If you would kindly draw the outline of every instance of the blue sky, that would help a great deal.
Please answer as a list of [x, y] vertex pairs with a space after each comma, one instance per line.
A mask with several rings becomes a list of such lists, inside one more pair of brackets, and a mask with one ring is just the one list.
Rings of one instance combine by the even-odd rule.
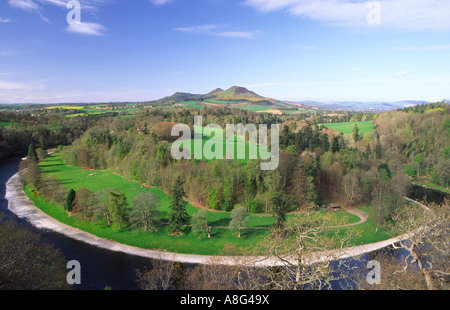
[[450, 0], [382, 0], [378, 1], [336, 0], [80, 0], [81, 23], [68, 23], [67, 16], [71, 10], [67, 8], [67, 0], [0, 0], [0, 103], [36, 103], [146, 101], [170, 95], [177, 91], [197, 93], [206, 93], [218, 87], [225, 89], [235, 85], [244, 86], [264, 96], [284, 100], [354, 101], [441, 100], [450, 97]]

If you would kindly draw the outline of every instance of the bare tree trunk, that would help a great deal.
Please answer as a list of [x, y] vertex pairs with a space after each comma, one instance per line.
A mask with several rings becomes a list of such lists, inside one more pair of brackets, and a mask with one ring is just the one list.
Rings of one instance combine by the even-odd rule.
[[429, 290], [436, 290], [430, 271], [425, 267], [422, 261], [419, 256], [415, 251], [415, 246], [413, 245], [410, 249], [410, 254], [417, 263], [425, 279], [427, 286]]

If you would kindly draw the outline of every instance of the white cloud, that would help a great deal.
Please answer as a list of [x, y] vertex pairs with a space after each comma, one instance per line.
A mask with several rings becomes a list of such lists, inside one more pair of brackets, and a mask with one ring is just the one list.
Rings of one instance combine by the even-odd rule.
[[260, 33], [259, 31], [255, 32], [251, 31], [224, 31], [226, 32], [222, 32], [215, 34], [215, 35], [223, 37], [236, 38], [245, 38], [249, 39], [254, 37], [256, 34]]
[[0, 80], [0, 90], [28, 90], [40, 88], [40, 87], [28, 85], [26, 84], [8, 81], [2, 80]]
[[0, 18], [0, 23], [8, 23], [11, 21], [9, 19], [5, 19], [1, 17]]
[[399, 71], [401, 72], [397, 72], [395, 75], [398, 77], [405, 77], [409, 75], [409, 72], [407, 71]]
[[172, 2], [174, 0], [151, 0], [151, 2], [155, 5], [165, 5]]
[[175, 29], [176, 31], [188, 33], [199, 34], [211, 34], [213, 29], [214, 30], [216, 29], [220, 26], [219, 25], [211, 24], [207, 25], [203, 25], [184, 27], [180, 27]]
[[24, 10], [35, 13], [39, 15], [41, 19], [48, 23], [50, 22], [42, 13], [40, 8], [39, 5], [32, 0], [9, 0], [8, 2], [10, 6], [15, 8]]
[[[40, 5], [36, 2], [38, 2], [42, 5], [48, 5], [57, 6], [65, 10], [67, 9], [67, 4], [69, 0], [8, 0], [10, 5], [11, 6], [20, 9], [36, 13], [46, 22], [51, 22], [42, 14]], [[102, 25], [97, 23], [85, 22], [69, 24], [66, 30], [70, 32], [88, 35], [97, 35], [95, 36], [103, 35], [103, 33], [106, 28]], [[95, 11], [100, 4], [106, 4], [111, 0], [79, 0], [82, 10]]]
[[377, 0], [380, 5], [381, 21], [381, 25], [370, 25], [367, 19], [372, 9], [367, 4], [372, 1], [354, 0], [245, 0], [243, 3], [258, 10], [263, 12], [286, 11], [295, 16], [301, 17], [328, 24], [355, 27], [367, 27], [374, 26], [385, 28], [407, 30], [427, 30], [450, 31], [450, 20], [447, 13], [450, 12], [450, 1], [446, 0]]
[[260, 31], [225, 31], [220, 29], [225, 27], [221, 25], [213, 24], [208, 24], [206, 25], [202, 25], [174, 28], [175, 31], [187, 33], [192, 34], [199, 34], [215, 36], [233, 38], [241, 38], [250, 39], [261, 33]]
[[103, 35], [105, 28], [103, 25], [98, 24], [94, 23], [82, 22], [81, 23], [77, 23], [69, 24], [66, 30], [73, 33], [77, 33], [87, 35], [99, 36]]

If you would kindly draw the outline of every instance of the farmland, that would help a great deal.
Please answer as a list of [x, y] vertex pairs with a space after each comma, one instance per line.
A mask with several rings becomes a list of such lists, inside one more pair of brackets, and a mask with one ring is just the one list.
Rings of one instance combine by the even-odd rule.
[[364, 121], [360, 122], [354, 122], [336, 123], [320, 124], [324, 127], [326, 127], [345, 134], [349, 134], [353, 133], [354, 128], [355, 124], [359, 129], [359, 133], [362, 134], [370, 132], [374, 130], [374, 125], [372, 121]]

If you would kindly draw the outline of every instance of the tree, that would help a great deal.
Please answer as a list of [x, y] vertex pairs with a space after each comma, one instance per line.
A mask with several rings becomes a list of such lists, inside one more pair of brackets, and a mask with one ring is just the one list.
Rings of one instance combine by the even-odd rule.
[[419, 269], [426, 283], [428, 289], [445, 289], [448, 285], [448, 276], [450, 272], [449, 258], [450, 254], [450, 243], [448, 242], [450, 235], [448, 227], [450, 226], [450, 205], [448, 199], [440, 205], [433, 203], [427, 206], [419, 203], [407, 204], [396, 209], [392, 215], [391, 220], [385, 226], [385, 231], [394, 236], [406, 234], [406, 239], [393, 246], [395, 248], [401, 248], [407, 250], [409, 255], [405, 258], [403, 272], [410, 272], [411, 269]]
[[160, 256], [152, 260], [152, 267], [150, 270], [147, 266], [142, 270], [136, 270], [137, 280], [138, 285], [141, 289], [146, 290], [170, 290], [176, 289], [176, 283], [180, 280], [181, 272], [181, 268], [180, 264], [176, 263], [174, 259], [162, 257], [162, 253]]
[[109, 196], [111, 192], [119, 193], [118, 192], [118, 191], [114, 189], [103, 189], [96, 193], [95, 197], [96, 203], [94, 207], [94, 219], [96, 220], [100, 219], [105, 221], [108, 226], [112, 224], [112, 220], [111, 211], [109, 205]]
[[327, 133], [324, 133], [322, 136], [322, 140], [321, 138], [322, 144], [322, 148], [324, 152], [328, 152], [330, 148], [330, 146], [329, 137]]
[[266, 189], [267, 197], [266, 208], [266, 212], [269, 212], [271, 208], [273, 205], [273, 198], [275, 193], [279, 192], [280, 188], [281, 175], [280, 174], [277, 170], [270, 170], [272, 171], [268, 171], [268, 172], [264, 178], [263, 182]]
[[306, 190], [305, 197], [306, 201], [310, 204], [315, 204], [318, 198], [315, 182], [313, 177], [312, 176], [308, 176], [306, 179]]
[[[307, 208], [303, 213], [290, 217], [282, 228], [272, 229], [271, 233], [258, 245], [257, 253], [264, 253], [262, 257], [279, 262], [279, 268], [267, 267], [267, 280], [271, 288], [283, 290], [322, 289], [327, 286], [331, 288], [331, 282], [339, 279], [342, 275], [336, 273], [336, 269], [331, 262], [336, 261], [339, 265], [338, 257], [342, 255], [341, 250], [351, 245], [357, 235], [353, 229], [347, 229], [344, 235], [340, 229], [330, 230], [326, 228], [332, 225], [330, 215], [318, 218], [312, 208]], [[320, 253], [319, 258], [316, 253]]]
[[38, 159], [37, 155], [36, 150], [33, 143], [31, 143], [28, 148], [28, 152], [27, 157], [28, 160], [37, 161]]
[[224, 181], [222, 192], [223, 193], [222, 198], [222, 205], [221, 209], [224, 211], [229, 211], [232, 207], [232, 187], [229, 176], [227, 176]]
[[76, 205], [77, 211], [78, 211], [82, 212], [85, 220], [89, 217], [92, 210], [96, 203], [95, 200], [95, 196], [94, 192], [93, 192], [88, 189], [82, 187], [77, 190], [76, 195]]
[[144, 231], [146, 232], [150, 229], [157, 231], [157, 226], [158, 218], [160, 203], [160, 198], [156, 195], [150, 192], [146, 192], [137, 195], [133, 200], [132, 207], [130, 214], [130, 221], [134, 227], [144, 227]]
[[440, 160], [438, 164], [435, 167], [436, 174], [435, 179], [439, 182], [437, 183], [443, 186], [449, 186], [450, 184], [450, 159], [443, 159], [445, 160]]
[[36, 148], [36, 155], [39, 161], [43, 161], [46, 157], [47, 159], [47, 152], [45, 152], [42, 148], [38, 148], [37, 150]]
[[354, 142], [358, 142], [360, 138], [359, 133], [359, 129], [357, 125], [355, 124], [352, 136], [354, 141]]
[[75, 200], [76, 196], [76, 194], [75, 190], [71, 189], [70, 189], [67, 195], [64, 207], [65, 210], [69, 212], [72, 212], [73, 208], [73, 204]]
[[238, 231], [238, 238], [241, 238], [241, 230], [242, 228], [249, 220], [247, 209], [244, 207], [236, 207], [231, 213], [231, 217], [230, 228]]
[[40, 235], [19, 224], [15, 221], [8, 219], [0, 212], [0, 290], [57, 290], [70, 289], [66, 279], [67, 272], [65, 259], [61, 252], [52, 245], [41, 239]]
[[338, 136], [334, 136], [332, 140], [332, 144], [331, 149], [333, 153], [336, 153], [340, 151], [340, 147], [339, 138]]
[[279, 228], [283, 226], [286, 221], [287, 207], [287, 202], [285, 198], [283, 193], [279, 192], [277, 192], [273, 195], [272, 200], [273, 209], [276, 217], [274, 227]]
[[207, 237], [207, 238], [211, 238], [211, 226], [208, 225], [207, 216], [207, 212], [204, 210], [200, 210], [200, 211], [193, 215], [192, 217], [191, 226], [192, 224], [192, 229], [197, 235], [202, 236], [206, 233]]
[[207, 193], [206, 206], [212, 209], [216, 210], [220, 209], [220, 203], [221, 205], [219, 190], [216, 186], [208, 186], [207, 189]]
[[189, 224], [190, 220], [190, 217], [186, 210], [186, 206], [187, 202], [183, 199], [187, 197], [184, 188], [184, 182], [181, 176], [178, 176], [172, 186], [170, 194], [171, 196], [171, 200], [170, 207], [171, 211], [169, 215], [169, 223], [172, 234], [176, 235], [180, 235], [180, 228]]
[[109, 192], [109, 199], [108, 204], [112, 220], [112, 224], [119, 228], [120, 231], [128, 222], [128, 214], [129, 216], [128, 205], [125, 193], [119, 193]]
[[28, 159], [25, 164], [26, 168], [25, 172], [24, 170], [24, 175], [25, 183], [37, 189], [40, 185], [41, 179], [41, 175], [39, 169], [39, 167], [37, 161], [33, 160], [28, 161]]

